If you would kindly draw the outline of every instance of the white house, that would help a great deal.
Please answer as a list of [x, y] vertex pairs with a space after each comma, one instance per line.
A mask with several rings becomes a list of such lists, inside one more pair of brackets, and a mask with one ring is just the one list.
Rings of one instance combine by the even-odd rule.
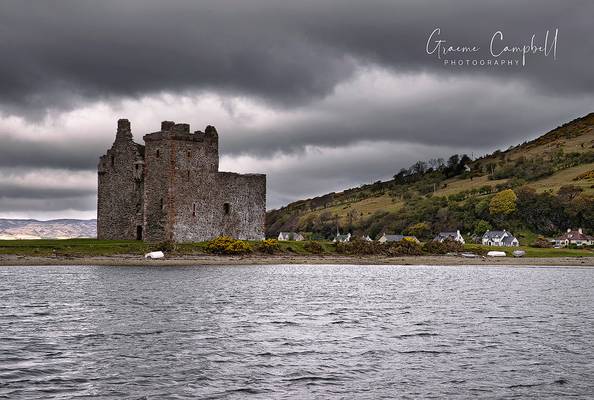
[[442, 242], [448, 239], [456, 241], [462, 243], [460, 244], [465, 244], [465, 241], [461, 234], [459, 230], [455, 231], [451, 231], [441, 232], [432, 240]]
[[384, 233], [378, 240], [378, 242], [382, 243], [391, 242], [397, 242], [401, 241], [405, 239], [411, 240], [417, 243], [421, 243], [420, 242], [415, 236], [395, 235], [387, 235]]
[[582, 228], [578, 228], [577, 230], [568, 229], [566, 233], [565, 233], [559, 237], [554, 239], [555, 245], [561, 247], [565, 247], [569, 245], [575, 245], [579, 247], [584, 246], [589, 246], [594, 245], [594, 237], [584, 234]]
[[349, 242], [351, 238], [351, 234], [349, 233], [348, 233], [345, 235], [337, 234], [335, 238], [333, 240], [334, 243], [338, 242], [342, 243]]
[[302, 241], [305, 239], [304, 238], [301, 234], [293, 232], [280, 232], [278, 236], [278, 240], [281, 241]]
[[482, 237], [482, 244], [487, 246], [491, 246], [510, 247], [519, 246], [519, 241], [509, 232], [505, 230], [501, 231], [489, 231], [488, 229]]

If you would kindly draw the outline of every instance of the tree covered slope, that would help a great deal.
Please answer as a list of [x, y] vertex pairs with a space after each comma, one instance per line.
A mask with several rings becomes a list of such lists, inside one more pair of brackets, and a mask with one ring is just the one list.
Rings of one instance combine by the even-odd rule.
[[[590, 232], [594, 231], [594, 112], [563, 125], [531, 141], [473, 160], [465, 155], [452, 155], [447, 160], [437, 159], [417, 162], [409, 168], [397, 172], [392, 179], [292, 203], [280, 209], [269, 211], [267, 215], [267, 234], [274, 237], [280, 231], [294, 231], [309, 232], [313, 238], [330, 238], [338, 228], [343, 232], [348, 231], [356, 235], [367, 234], [373, 237], [385, 232], [406, 233], [428, 238], [440, 230], [459, 229], [466, 235], [480, 234], [486, 229], [503, 228], [517, 232], [524, 244], [533, 241], [537, 235], [554, 235], [570, 227], [583, 227]], [[514, 196], [507, 208], [493, 207], [494, 200], [502, 191], [513, 192]]]

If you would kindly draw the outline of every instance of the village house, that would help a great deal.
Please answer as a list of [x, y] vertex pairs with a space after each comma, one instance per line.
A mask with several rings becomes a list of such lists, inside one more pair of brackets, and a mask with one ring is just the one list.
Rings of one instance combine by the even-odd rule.
[[378, 240], [378, 242], [382, 243], [391, 242], [399, 242], [405, 239], [413, 241], [417, 243], [421, 243], [420, 242], [415, 236], [395, 235], [387, 235], [384, 233]]
[[292, 232], [280, 232], [278, 236], [278, 241], [303, 241], [305, 240], [304, 236], [298, 233]]
[[349, 233], [341, 235], [342, 234], [337, 234], [335, 238], [333, 240], [334, 243], [338, 242], [341, 243], [350, 242], [351, 236], [351, 234]]
[[455, 231], [451, 231], [441, 232], [432, 240], [436, 241], [440, 242], [440, 243], [448, 239], [456, 241], [462, 244], [465, 244], [465, 241], [461, 234], [459, 230]]
[[584, 234], [582, 228], [578, 228], [577, 230], [568, 229], [566, 233], [565, 233], [559, 237], [554, 239], [555, 245], [561, 247], [565, 247], [569, 245], [575, 245], [579, 247], [584, 246], [590, 246], [594, 245], [594, 237]]
[[488, 230], [482, 237], [482, 244], [488, 246], [510, 247], [519, 246], [519, 241], [509, 232], [505, 230], [499, 231], [492, 231]]

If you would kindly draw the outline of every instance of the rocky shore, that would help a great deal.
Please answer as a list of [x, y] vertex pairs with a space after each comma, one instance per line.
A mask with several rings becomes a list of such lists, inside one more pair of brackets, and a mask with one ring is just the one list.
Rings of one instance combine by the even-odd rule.
[[499, 265], [520, 266], [567, 266], [594, 267], [594, 257], [558, 257], [536, 258], [531, 257], [521, 258], [506, 257], [496, 258], [487, 257], [469, 258], [458, 256], [416, 256], [394, 257], [370, 256], [361, 257], [353, 256], [325, 255], [321, 256], [309, 255], [252, 255], [245, 256], [192, 255], [167, 257], [159, 260], [150, 260], [137, 255], [128, 255], [89, 257], [76, 257], [54, 256], [47, 257], [0, 255], [0, 266], [41, 266], [64, 265], [117, 266], [183, 266], [230, 265], [269, 265], [292, 264], [331, 265], [475, 265], [495, 266]]

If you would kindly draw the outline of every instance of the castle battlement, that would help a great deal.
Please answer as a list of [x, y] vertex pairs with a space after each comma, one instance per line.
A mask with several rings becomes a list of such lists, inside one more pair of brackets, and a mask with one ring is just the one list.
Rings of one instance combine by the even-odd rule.
[[162, 121], [160, 130], [143, 136], [145, 145], [134, 143], [130, 123], [127, 119], [120, 119], [117, 125], [116, 138], [111, 148], [100, 159], [98, 167], [98, 238], [103, 239], [141, 239], [153, 242], [164, 241], [187, 242], [208, 240], [222, 235], [255, 240], [264, 238], [265, 205], [266, 199], [266, 177], [262, 174], [242, 174], [227, 172], [219, 172], [218, 134], [214, 126], [207, 126], [204, 131], [190, 132], [190, 124]]

